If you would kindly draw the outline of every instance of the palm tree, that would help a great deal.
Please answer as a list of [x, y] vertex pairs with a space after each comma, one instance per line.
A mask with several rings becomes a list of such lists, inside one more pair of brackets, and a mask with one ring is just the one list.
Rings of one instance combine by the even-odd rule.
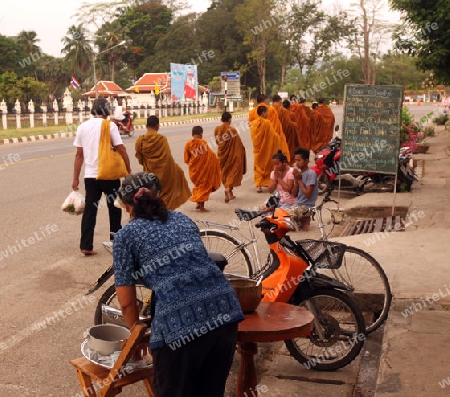
[[[109, 48], [116, 46], [125, 38], [125, 36], [120, 25], [116, 22], [106, 22], [96, 33], [96, 38], [95, 42], [98, 48], [99, 53], [106, 52], [99, 56], [100, 65], [102, 64], [101, 60], [105, 61], [103, 65], [107, 64], [110, 71], [111, 81], [114, 81], [116, 64], [121, 60], [126, 52], [126, 48], [120, 46], [108, 51]], [[105, 68], [99, 67], [102, 72]]]
[[36, 44], [41, 40], [37, 38], [37, 35], [35, 31], [28, 31], [22, 30], [17, 36], [17, 42], [24, 47], [25, 51], [29, 54], [36, 53], [40, 53], [41, 51], [40, 47]]
[[[17, 43], [23, 47], [26, 52], [29, 56], [30, 61], [35, 61], [36, 59], [32, 56], [36, 53], [37, 59], [41, 56], [41, 50], [37, 43], [41, 40], [38, 39], [35, 31], [28, 31], [22, 30], [17, 36]], [[37, 81], [36, 70], [34, 67], [34, 74]]]
[[62, 42], [64, 46], [61, 52], [65, 55], [64, 59], [73, 70], [77, 69], [84, 73], [88, 71], [91, 66], [93, 52], [87, 37], [88, 33], [82, 24], [70, 26], [68, 30], [67, 35], [63, 37]]

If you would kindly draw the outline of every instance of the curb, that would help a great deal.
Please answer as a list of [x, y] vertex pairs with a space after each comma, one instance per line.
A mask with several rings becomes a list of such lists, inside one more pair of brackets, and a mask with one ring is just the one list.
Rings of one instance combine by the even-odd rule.
[[[0, 139], [0, 146], [3, 145], [15, 144], [35, 141], [46, 140], [60, 139], [67, 138], [74, 138], [77, 134], [74, 132], [64, 132], [58, 133], [45, 135], [29, 136], [13, 138]], [[191, 124], [196, 123], [200, 123], [206, 121], [220, 121], [220, 117], [208, 117], [210, 118], [192, 119], [191, 120], [175, 121], [161, 122], [159, 126], [169, 126]], [[242, 115], [233, 115], [233, 119], [241, 119], [248, 117], [247, 113]], [[144, 130], [146, 129], [145, 125], [134, 126], [136, 130]]]

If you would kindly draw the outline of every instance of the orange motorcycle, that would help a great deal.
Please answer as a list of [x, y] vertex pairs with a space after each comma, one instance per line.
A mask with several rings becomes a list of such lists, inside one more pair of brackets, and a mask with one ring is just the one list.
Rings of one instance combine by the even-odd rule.
[[349, 364], [360, 352], [366, 339], [364, 318], [359, 307], [352, 298], [342, 291], [349, 291], [348, 287], [339, 281], [318, 272], [319, 268], [339, 268], [345, 251], [345, 246], [339, 243], [319, 240], [308, 240], [292, 241], [287, 234], [297, 229], [289, 213], [280, 208], [276, 208], [276, 197], [272, 197], [268, 202], [274, 209], [271, 214], [264, 214], [260, 211], [234, 210], [240, 220], [250, 220], [260, 216], [264, 217], [254, 225], [262, 231], [270, 247], [271, 259], [261, 271], [251, 275], [251, 278], [262, 282], [263, 297], [262, 301], [273, 302], [284, 302], [306, 307], [314, 316], [314, 327], [312, 332], [306, 337], [284, 341], [286, 346], [292, 356], [308, 369], [325, 370], [334, 370]]

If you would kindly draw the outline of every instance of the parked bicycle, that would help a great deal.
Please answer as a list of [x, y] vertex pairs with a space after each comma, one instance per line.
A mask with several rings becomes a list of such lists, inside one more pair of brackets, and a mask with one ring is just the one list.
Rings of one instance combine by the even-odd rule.
[[[371, 333], [380, 327], [387, 318], [392, 299], [392, 295], [388, 279], [383, 269], [376, 259], [363, 250], [340, 243], [344, 250], [342, 261], [338, 268], [328, 269], [320, 268], [319, 272], [334, 278], [348, 287], [347, 293], [354, 299], [365, 316], [366, 324], [366, 333]], [[200, 231], [204, 243], [208, 251], [218, 252], [224, 255], [231, 264], [226, 270], [236, 275], [256, 279], [268, 274], [268, 269], [273, 268], [274, 260], [272, 253], [268, 255], [263, 265], [251, 219], [242, 218], [239, 222], [247, 222], [250, 237], [246, 236], [239, 227], [201, 220], [196, 221], [208, 228]], [[326, 235], [322, 212], [324, 204], [337, 201], [331, 200], [331, 191], [328, 191], [320, 204], [310, 209], [310, 215], [317, 218], [321, 235], [320, 240], [308, 240], [307, 252], [313, 259], [317, 259], [313, 248], [320, 245], [317, 241], [326, 240], [331, 231]], [[234, 237], [237, 232], [240, 237]], [[257, 213], [257, 210], [250, 213]]]

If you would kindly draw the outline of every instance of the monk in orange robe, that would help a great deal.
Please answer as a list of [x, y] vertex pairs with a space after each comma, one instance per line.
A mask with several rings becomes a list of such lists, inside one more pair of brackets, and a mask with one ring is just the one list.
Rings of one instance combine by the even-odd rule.
[[289, 110], [291, 114], [297, 125], [297, 135], [298, 147], [302, 147], [310, 149], [311, 143], [311, 139], [310, 120], [305, 114], [301, 105], [300, 105], [294, 100], [291, 102], [287, 101], [283, 102], [283, 106]]
[[209, 212], [203, 205], [209, 198], [210, 193], [216, 191], [220, 186], [220, 166], [216, 155], [209, 146], [206, 140], [203, 139], [203, 128], [200, 126], [194, 126], [192, 130], [192, 140], [186, 143], [184, 151], [184, 162], [188, 165], [190, 178], [194, 185], [193, 194], [189, 199], [197, 204], [195, 208], [201, 212]]
[[174, 210], [186, 202], [191, 195], [189, 187], [183, 171], [180, 166], [176, 163], [172, 155], [167, 138], [165, 136], [158, 133], [159, 127], [159, 118], [156, 116], [150, 116], [147, 120], [147, 133], [141, 136], [136, 140], [135, 147], [136, 157], [139, 163], [143, 166], [143, 170], [148, 173], [153, 173], [160, 179], [162, 186], [160, 195], [168, 209]]
[[325, 104], [325, 102], [324, 98], [320, 98], [319, 101], [318, 111], [323, 115], [324, 119], [324, 123], [326, 124], [327, 128], [327, 143], [331, 141], [333, 138], [334, 127], [335, 121], [335, 117], [331, 109], [328, 105]]
[[290, 156], [288, 156], [293, 162], [294, 156], [294, 152], [296, 148], [300, 146], [298, 139], [298, 123], [291, 118], [291, 112], [285, 108], [282, 104], [282, 98], [278, 95], [274, 95], [272, 99], [274, 108], [278, 114], [278, 117], [282, 125], [282, 128], [288, 145], [289, 151]]
[[251, 136], [253, 145], [254, 163], [254, 182], [258, 193], [262, 193], [262, 187], [268, 187], [270, 183], [270, 174], [273, 169], [272, 158], [273, 154], [277, 153], [280, 148], [280, 136], [275, 131], [271, 123], [268, 119], [268, 109], [264, 106], [260, 106], [257, 110], [258, 118], [252, 121], [251, 126]]
[[233, 188], [241, 185], [241, 183], [243, 176], [246, 172], [246, 155], [245, 148], [239, 135], [237, 130], [233, 127], [231, 127], [232, 114], [228, 112], [222, 114], [221, 120], [223, 124], [215, 128], [214, 134], [218, 147], [217, 154], [220, 165], [222, 182], [225, 188], [225, 203], [227, 203], [235, 198], [233, 192]]
[[267, 119], [271, 122], [274, 129], [281, 139], [281, 145], [280, 149], [281, 149], [288, 159], [289, 163], [290, 159], [289, 147], [287, 143], [286, 137], [283, 131], [282, 125], [279, 119], [277, 111], [271, 106], [266, 104], [266, 96], [263, 94], [258, 94], [257, 99], [257, 106], [249, 112], [248, 120], [251, 124], [258, 116], [257, 111], [260, 106], [265, 106], [268, 110], [268, 114]]
[[315, 103], [312, 106], [311, 116], [312, 142], [312, 151], [316, 152], [323, 148], [327, 146], [329, 140], [327, 140], [328, 135], [328, 131], [327, 126], [325, 123], [324, 118], [320, 111], [317, 109], [319, 104]]

